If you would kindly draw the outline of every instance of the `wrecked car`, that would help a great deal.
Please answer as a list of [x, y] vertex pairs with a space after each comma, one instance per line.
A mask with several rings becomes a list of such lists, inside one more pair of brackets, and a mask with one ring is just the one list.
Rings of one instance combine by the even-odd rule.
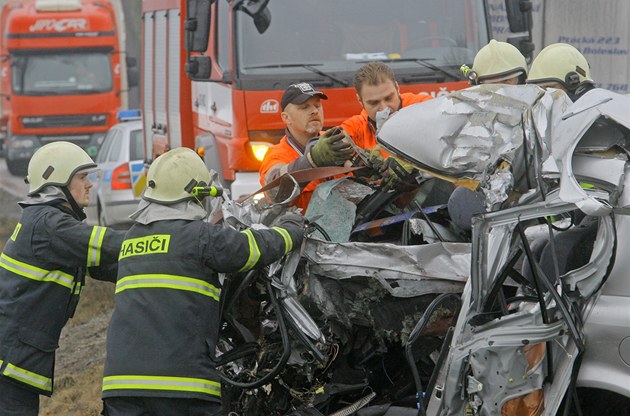
[[[481, 85], [399, 110], [381, 127], [377, 141], [391, 153], [419, 167], [402, 189], [382, 189], [377, 181], [363, 179], [358, 171], [349, 177], [327, 181], [318, 186], [305, 214], [311, 221], [303, 248], [264, 270], [225, 278], [222, 318], [224, 322], [216, 360], [222, 378], [225, 408], [238, 415], [554, 415], [560, 411], [623, 414], [630, 406], [630, 314], [628, 280], [623, 252], [630, 195], [624, 194], [630, 135], [630, 97], [595, 89], [573, 104], [563, 92], [530, 86]], [[299, 182], [289, 175], [279, 181], [280, 193], [239, 203], [225, 201], [221, 210], [225, 224], [238, 229], [253, 224], [269, 226], [299, 192]]]

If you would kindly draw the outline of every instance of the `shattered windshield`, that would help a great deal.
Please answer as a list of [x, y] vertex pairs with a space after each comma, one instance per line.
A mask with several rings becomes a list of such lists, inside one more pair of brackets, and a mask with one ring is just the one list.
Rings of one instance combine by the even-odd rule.
[[12, 57], [12, 83], [14, 92], [19, 95], [66, 95], [99, 93], [111, 91], [113, 87], [110, 58], [106, 52], [90, 52], [88, 53], [50, 53], [18, 55]]
[[422, 65], [418, 60], [440, 66], [459, 66], [463, 63], [471, 62], [477, 50], [488, 41], [485, 14], [482, 2], [475, 0], [405, 0], [392, 2], [356, 0], [273, 0], [267, 5], [272, 19], [268, 28], [262, 35], [257, 31], [252, 18], [243, 12], [236, 13], [236, 25], [239, 72], [251, 75], [299, 71], [311, 74], [314, 68], [322, 72], [354, 71], [367, 60], [400, 60], [396, 67], [416, 70]]

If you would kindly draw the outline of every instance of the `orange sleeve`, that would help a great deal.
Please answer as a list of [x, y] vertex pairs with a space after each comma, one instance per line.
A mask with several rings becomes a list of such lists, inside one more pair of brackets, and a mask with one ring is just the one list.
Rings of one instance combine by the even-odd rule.
[[285, 135], [279, 143], [269, 148], [263, 160], [259, 169], [260, 178], [259, 178], [261, 185], [265, 186], [265, 177], [271, 168], [279, 164], [288, 164], [295, 160], [300, 156], [287, 142]]
[[361, 114], [353, 116], [343, 122], [341, 126], [344, 130], [353, 140], [358, 147], [365, 149], [372, 148], [376, 143], [374, 133], [370, 127], [368, 121], [366, 112], [362, 110]]

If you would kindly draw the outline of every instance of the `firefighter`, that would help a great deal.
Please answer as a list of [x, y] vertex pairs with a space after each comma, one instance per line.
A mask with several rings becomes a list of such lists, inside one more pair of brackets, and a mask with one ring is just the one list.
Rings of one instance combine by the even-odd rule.
[[120, 253], [118, 278], [115, 294], [115, 306], [107, 337], [103, 386], [104, 414], [109, 416], [160, 415], [221, 415], [221, 386], [213, 364], [220, 323], [219, 310], [221, 295], [220, 273], [245, 271], [272, 263], [301, 245], [304, 219], [298, 214], [285, 214], [272, 229], [248, 229], [240, 232], [204, 221], [207, 214], [200, 201], [202, 195], [215, 193], [210, 185], [211, 175], [201, 158], [189, 148], [175, 148], [158, 157], [150, 166], [147, 176], [147, 185], [138, 210], [131, 216], [135, 222], [126, 234]]
[[89, 190], [92, 185], [87, 175], [96, 169], [96, 165], [84, 150], [72, 143], [60, 141], [45, 145], [35, 152], [29, 163], [27, 181], [29, 189], [26, 199], [18, 203], [23, 211], [19, 222], [0, 256], [0, 416], [16, 415], [25, 416], [38, 415], [40, 394], [50, 396], [53, 391], [53, 374], [55, 355], [61, 331], [68, 319], [73, 316], [85, 278], [87, 268], [93, 278], [115, 281], [117, 258], [125, 232], [84, 224], [85, 215], [83, 209], [89, 204]]
[[462, 66], [462, 71], [468, 78], [471, 85], [486, 84], [501, 84], [516, 85], [525, 84], [527, 76], [527, 66], [526, 59], [516, 47], [508, 43], [497, 41], [492, 39], [489, 43], [479, 50], [474, 59], [472, 70], [465, 65]]
[[589, 64], [584, 56], [574, 46], [564, 43], [555, 43], [544, 48], [537, 56], [532, 63], [527, 80], [527, 84], [535, 84], [545, 88], [555, 88], [563, 90], [568, 94], [572, 101], [575, 101], [588, 91], [595, 88], [594, 82], [591, 77]]
[[[266, 154], [260, 168], [260, 182], [264, 186], [280, 176], [288, 172], [318, 167], [343, 165], [345, 161], [351, 159], [354, 153], [348, 141], [344, 140], [345, 136], [338, 128], [333, 128], [323, 132], [324, 113], [321, 100], [326, 100], [327, 96], [322, 92], [317, 90], [309, 83], [291, 84], [285, 91], [281, 99], [282, 119], [286, 126], [285, 135], [278, 144], [270, 148]], [[297, 207], [305, 209], [314, 189], [321, 181], [312, 181], [303, 188], [301, 195], [293, 202]]]

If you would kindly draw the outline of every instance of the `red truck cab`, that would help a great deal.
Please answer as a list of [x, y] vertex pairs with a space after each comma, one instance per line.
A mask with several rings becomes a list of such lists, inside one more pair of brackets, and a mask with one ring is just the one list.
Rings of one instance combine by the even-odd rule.
[[82, 146], [94, 157], [107, 131], [116, 121], [116, 114], [126, 103], [126, 64], [120, 53], [120, 32], [116, 9], [111, 2], [100, 0], [34, 0], [25, 2], [13, 2], [4, 6], [0, 22], [2, 37], [1, 49], [2, 125], [5, 135], [4, 154], [9, 171], [17, 176], [25, 174], [28, 161], [36, 149], [49, 142], [60, 140], [70, 141]]
[[402, 92], [423, 92], [436, 96], [469, 86], [459, 71], [461, 64], [471, 64], [476, 52], [488, 42], [490, 34], [485, 0], [397, 0], [386, 2], [378, 0], [229, 0], [143, 0], [143, 52], [144, 72], [142, 100], [146, 153], [150, 159], [168, 148], [180, 146], [205, 149], [206, 164], [217, 172], [222, 183], [230, 188], [235, 198], [260, 188], [258, 169], [266, 148], [278, 142], [285, 132], [279, 103], [283, 91], [294, 82], [310, 82], [330, 98], [323, 103], [326, 127], [337, 125], [361, 111], [352, 82], [353, 75], [364, 63], [376, 60], [385, 61], [394, 71]]

